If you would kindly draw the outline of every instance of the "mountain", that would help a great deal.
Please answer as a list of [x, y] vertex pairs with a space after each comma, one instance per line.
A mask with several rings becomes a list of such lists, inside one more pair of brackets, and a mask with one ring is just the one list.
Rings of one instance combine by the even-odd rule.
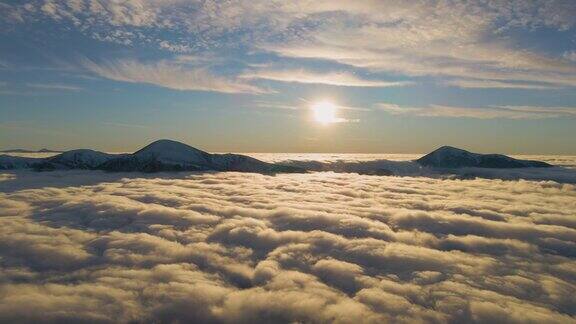
[[233, 154], [227, 153], [229, 154], [212, 154], [210, 158], [211, 164], [214, 169], [224, 171], [249, 172], [279, 173], [296, 173], [305, 172], [306, 169], [294, 166], [283, 165], [281, 164], [267, 163], [245, 155]]
[[31, 168], [37, 163], [41, 162], [44, 159], [38, 158], [34, 158], [14, 156], [3, 154], [0, 157], [0, 170], [21, 169]]
[[416, 161], [420, 165], [428, 167], [441, 168], [461, 168], [466, 167], [489, 168], [516, 168], [539, 167], [552, 167], [552, 165], [544, 162], [528, 160], [521, 160], [512, 158], [505, 155], [497, 154], [482, 154], [474, 153], [464, 150], [448, 146], [444, 146], [424, 156]]
[[305, 172], [304, 168], [267, 163], [248, 156], [236, 154], [211, 154], [182, 143], [170, 140], [158, 140], [132, 154], [110, 154], [86, 149], [72, 150], [48, 158], [30, 158], [0, 155], [0, 169], [20, 169], [31, 168], [38, 171], [63, 170], [72, 169], [102, 170], [116, 172], [127, 172], [132, 171], [149, 172], [172, 171], [228, 171], [262, 173], [297, 172]]
[[300, 168], [267, 163], [248, 156], [236, 154], [211, 154], [182, 143], [170, 140], [158, 140], [148, 145], [135, 153], [114, 158], [108, 160], [97, 168], [109, 171], [136, 171], [147, 172], [170, 171], [229, 171], [263, 173], [288, 172], [304, 172], [305, 170]]
[[53, 150], [45, 148], [43, 148], [39, 150], [38, 149], [37, 153], [62, 153], [65, 151], [57, 150]]
[[0, 152], [5, 153], [62, 153], [63, 151], [52, 150], [44, 148], [43, 148], [39, 150], [18, 149], [12, 149], [4, 150], [0, 151]]
[[109, 154], [87, 149], [76, 149], [78, 150], [73, 150], [62, 153], [55, 156], [46, 158], [39, 162], [35, 163], [32, 167], [37, 170], [42, 171], [68, 169], [98, 169], [99, 166], [118, 155]]
[[170, 140], [158, 140], [148, 145], [132, 154], [121, 156], [107, 160], [99, 168], [109, 171], [139, 171], [146, 172], [169, 171], [188, 171], [213, 170], [210, 164], [210, 154], [182, 143]]
[[30, 168], [40, 171], [75, 169], [102, 170], [114, 172], [129, 172], [133, 171], [144, 172], [179, 171], [227, 171], [261, 173], [285, 173], [304, 172], [308, 170], [346, 172], [354, 172], [375, 175], [410, 174], [417, 174], [422, 166], [438, 169], [451, 169], [467, 167], [488, 168], [507, 168], [552, 167], [544, 162], [515, 159], [504, 155], [494, 154], [479, 154], [452, 147], [446, 146], [440, 148], [415, 161], [389, 161], [383, 160], [349, 164], [333, 163], [328, 165], [316, 162], [317, 166], [304, 165], [296, 163], [281, 164], [269, 163], [247, 156], [238, 154], [211, 154], [182, 143], [170, 140], [158, 140], [131, 154], [111, 154], [85, 149], [68, 151], [57, 155], [45, 158], [32, 158], [0, 155], [0, 169], [23, 169]]

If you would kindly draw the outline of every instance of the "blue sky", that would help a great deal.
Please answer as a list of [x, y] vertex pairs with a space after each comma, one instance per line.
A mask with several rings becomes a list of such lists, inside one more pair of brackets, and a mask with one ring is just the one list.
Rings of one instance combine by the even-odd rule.
[[[482, 152], [576, 154], [576, 1], [562, 1], [414, 1], [236, 0], [232, 1], [154, 0], [46, 0], [38, 1], [0, 1], [0, 148], [69, 148], [88, 147], [102, 150], [131, 151], [157, 138], [172, 138], [209, 151], [264, 152], [427, 152], [441, 145], [452, 145]], [[326, 100], [336, 105], [337, 122], [326, 125], [314, 121], [311, 106]]]

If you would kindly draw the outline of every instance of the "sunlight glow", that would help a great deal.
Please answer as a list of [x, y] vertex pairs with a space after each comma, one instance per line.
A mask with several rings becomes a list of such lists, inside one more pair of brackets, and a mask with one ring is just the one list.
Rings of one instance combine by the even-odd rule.
[[331, 102], [327, 101], [323, 101], [315, 103], [311, 107], [313, 112], [314, 120], [319, 123], [325, 125], [338, 122], [339, 119], [336, 116], [336, 112], [337, 108], [336, 105]]

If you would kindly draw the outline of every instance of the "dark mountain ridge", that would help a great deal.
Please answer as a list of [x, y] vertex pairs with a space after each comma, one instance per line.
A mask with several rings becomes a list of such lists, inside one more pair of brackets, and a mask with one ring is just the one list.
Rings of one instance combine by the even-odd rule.
[[65, 151], [57, 150], [53, 150], [45, 148], [43, 148], [39, 150], [19, 149], [14, 149], [0, 150], [0, 153], [62, 153]]
[[448, 146], [444, 146], [416, 160], [417, 163], [423, 166], [439, 168], [461, 168], [466, 167], [489, 168], [507, 168], [552, 167], [552, 165], [541, 161], [525, 160], [516, 159], [505, 155], [497, 154], [484, 154], [474, 153], [464, 150]]
[[100, 170], [116, 172], [129, 172], [133, 171], [146, 172], [175, 171], [229, 171], [263, 173], [292, 172], [306, 172], [301, 168], [264, 162], [251, 157], [237, 154], [211, 154], [182, 143], [170, 140], [158, 140], [131, 154], [110, 154], [87, 149], [72, 150], [47, 158], [34, 158], [0, 155], [0, 169], [18, 169], [31, 168], [38, 171], [60, 170], [75, 169]]
[[195, 148], [186, 144], [170, 140], [158, 140], [131, 154], [110, 154], [86, 149], [72, 150], [50, 157], [42, 158], [19, 157], [7, 155], [0, 155], [0, 169], [24, 169], [29, 168], [40, 171], [76, 169], [101, 170], [119, 172], [202, 171], [228, 171], [262, 173], [283, 173], [317, 171], [352, 172], [377, 175], [391, 175], [396, 174], [395, 169], [414, 173], [416, 169], [429, 168], [436, 169], [481, 168], [503, 169], [518, 168], [532, 168], [553, 167], [548, 163], [537, 161], [515, 159], [501, 154], [479, 154], [448, 146], [444, 146], [414, 161], [389, 161], [383, 160], [339, 165], [323, 164], [316, 168], [288, 162], [283, 164], [277, 163], [268, 163], [248, 156], [237, 154], [212, 154]]

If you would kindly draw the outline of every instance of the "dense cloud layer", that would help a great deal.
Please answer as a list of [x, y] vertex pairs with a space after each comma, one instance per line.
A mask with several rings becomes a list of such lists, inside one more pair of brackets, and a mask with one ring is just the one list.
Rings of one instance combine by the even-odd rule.
[[576, 186], [549, 182], [485, 180], [453, 180], [428, 178], [370, 176], [345, 173], [288, 174], [275, 176], [233, 173], [195, 174], [186, 173], [149, 175], [69, 171], [44, 173], [25, 172], [0, 174], [0, 322], [66, 321], [83, 322], [171, 321], [216, 323], [299, 322], [379, 323], [384, 322], [459, 322], [576, 323]]

